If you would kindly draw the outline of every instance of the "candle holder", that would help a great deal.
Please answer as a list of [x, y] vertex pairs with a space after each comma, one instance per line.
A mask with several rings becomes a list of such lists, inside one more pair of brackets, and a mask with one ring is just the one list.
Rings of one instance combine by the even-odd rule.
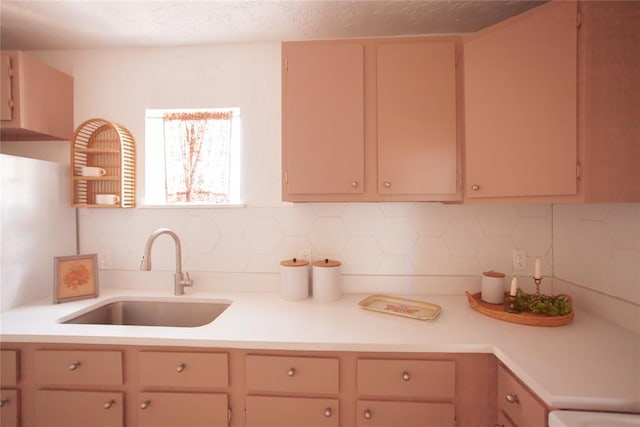
[[542, 277], [536, 278], [534, 275], [533, 279], [536, 286], [536, 296], [540, 297], [540, 286], [542, 281]]
[[504, 311], [511, 313], [521, 313], [521, 310], [520, 310], [515, 307], [515, 303], [516, 297], [511, 295], [508, 296], [508, 301], [505, 305]]

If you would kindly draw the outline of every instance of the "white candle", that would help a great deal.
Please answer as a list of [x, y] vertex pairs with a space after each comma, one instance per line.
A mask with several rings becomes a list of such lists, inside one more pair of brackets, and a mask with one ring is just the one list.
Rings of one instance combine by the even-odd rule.
[[510, 296], [516, 296], [518, 286], [518, 282], [516, 276], [514, 276], [511, 283], [510, 294]]
[[536, 258], [535, 263], [534, 274], [534, 278], [536, 279], [540, 279], [541, 277], [541, 263], [539, 258]]

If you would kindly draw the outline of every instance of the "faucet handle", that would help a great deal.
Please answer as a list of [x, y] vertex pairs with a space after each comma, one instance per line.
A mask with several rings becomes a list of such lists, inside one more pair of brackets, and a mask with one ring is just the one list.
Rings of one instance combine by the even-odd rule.
[[183, 273], [183, 277], [180, 281], [179, 284], [184, 286], [188, 286], [189, 287], [193, 285], [193, 281], [190, 277], [190, 276], [189, 272], [185, 272]]

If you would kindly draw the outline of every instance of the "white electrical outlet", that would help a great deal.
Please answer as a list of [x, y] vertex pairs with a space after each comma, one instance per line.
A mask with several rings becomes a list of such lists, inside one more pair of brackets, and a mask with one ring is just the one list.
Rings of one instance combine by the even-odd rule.
[[516, 271], [527, 270], [527, 254], [525, 249], [514, 249], [512, 253], [513, 270]]

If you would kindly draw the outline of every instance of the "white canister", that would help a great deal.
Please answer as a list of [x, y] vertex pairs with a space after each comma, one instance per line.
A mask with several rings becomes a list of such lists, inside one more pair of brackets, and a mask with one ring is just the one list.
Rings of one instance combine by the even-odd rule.
[[306, 299], [309, 295], [309, 277], [308, 262], [304, 260], [299, 260], [295, 258], [291, 260], [285, 260], [280, 263], [281, 282], [280, 291], [281, 296], [283, 299], [292, 301]]
[[340, 299], [342, 295], [341, 286], [341, 263], [338, 261], [326, 259], [313, 262], [312, 296], [314, 300], [326, 302]]
[[497, 304], [501, 304], [504, 302], [505, 282], [505, 274], [491, 270], [487, 272], [483, 272], [482, 278], [481, 295], [482, 300], [488, 303]]

